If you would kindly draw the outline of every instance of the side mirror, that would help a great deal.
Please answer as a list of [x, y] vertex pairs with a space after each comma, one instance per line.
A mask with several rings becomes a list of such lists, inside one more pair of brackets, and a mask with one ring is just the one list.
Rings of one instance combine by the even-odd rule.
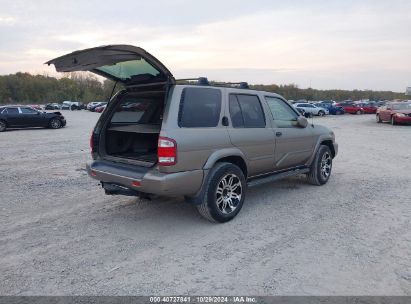
[[303, 116], [299, 116], [297, 119], [297, 125], [302, 128], [306, 128], [308, 124], [308, 120], [304, 117]]

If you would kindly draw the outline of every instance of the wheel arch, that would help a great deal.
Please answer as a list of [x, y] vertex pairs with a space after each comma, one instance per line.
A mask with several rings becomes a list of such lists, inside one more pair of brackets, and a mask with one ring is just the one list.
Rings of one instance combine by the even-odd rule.
[[216, 163], [221, 162], [227, 162], [235, 164], [237, 166], [243, 171], [245, 178], [247, 178], [248, 174], [248, 164], [247, 164], [245, 156], [243, 154], [239, 149], [235, 148], [227, 148], [229, 149], [224, 149], [216, 151], [212, 154], [210, 156], [204, 166], [203, 169], [208, 170], [212, 168]]

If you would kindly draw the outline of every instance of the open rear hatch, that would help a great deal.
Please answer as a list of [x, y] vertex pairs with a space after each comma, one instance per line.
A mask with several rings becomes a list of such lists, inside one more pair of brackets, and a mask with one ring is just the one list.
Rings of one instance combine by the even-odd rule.
[[108, 45], [76, 51], [66, 55], [51, 60], [45, 63], [49, 65], [53, 64], [58, 72], [89, 71], [99, 75], [124, 84], [125, 86], [136, 85], [146, 83], [155, 83], [164, 82], [175, 83], [174, 78], [170, 71], [156, 58], [141, 48], [129, 45]]
[[126, 87], [148, 84], [149, 87], [139, 89], [135, 92], [127, 92], [111, 102], [104, 114], [104, 127], [99, 134], [93, 133], [93, 142], [96, 141], [98, 153], [101, 157], [115, 161], [125, 162], [143, 166], [153, 166], [157, 161], [157, 144], [161, 127], [165, 101], [167, 93], [168, 85], [175, 83], [175, 79], [169, 70], [156, 58], [141, 48], [128, 45], [109, 45], [77, 51], [46, 62], [47, 65], [53, 64], [58, 72], [88, 71], [121, 83]]

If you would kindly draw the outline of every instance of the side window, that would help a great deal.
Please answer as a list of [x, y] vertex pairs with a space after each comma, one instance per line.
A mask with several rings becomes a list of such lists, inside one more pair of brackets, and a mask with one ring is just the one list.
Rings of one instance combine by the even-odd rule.
[[281, 128], [294, 127], [298, 126], [296, 122], [298, 115], [295, 111], [291, 109], [291, 107], [282, 100], [278, 98], [266, 96], [265, 98], [267, 103], [269, 107], [274, 121], [277, 126]]
[[33, 109], [29, 108], [20, 108], [22, 114], [37, 114], [38, 112]]
[[19, 114], [19, 112], [17, 108], [7, 108], [7, 113], [10, 114]]
[[217, 127], [220, 118], [221, 106], [221, 91], [217, 89], [205, 88], [184, 88], [182, 94], [180, 104], [178, 123], [180, 127], [194, 128], [197, 127]]
[[241, 127], [250, 128], [265, 128], [266, 124], [263, 110], [259, 99], [257, 95], [234, 94], [230, 94], [230, 101], [229, 106], [230, 110], [230, 114], [233, 125], [233, 127], [237, 128]]
[[244, 127], [244, 123], [243, 116], [241, 112], [241, 109], [238, 102], [237, 96], [233, 94], [229, 94], [229, 110], [233, 127], [236, 128], [242, 128]]

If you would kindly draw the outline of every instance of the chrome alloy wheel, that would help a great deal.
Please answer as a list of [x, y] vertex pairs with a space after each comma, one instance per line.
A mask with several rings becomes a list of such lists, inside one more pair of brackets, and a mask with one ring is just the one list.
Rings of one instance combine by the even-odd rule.
[[219, 210], [224, 214], [229, 214], [233, 212], [238, 206], [241, 200], [242, 192], [242, 187], [240, 179], [233, 173], [228, 174], [224, 175], [218, 184], [216, 191], [216, 203]]
[[327, 179], [329, 176], [331, 172], [332, 163], [332, 159], [330, 153], [328, 152], [326, 152], [322, 157], [320, 166], [321, 174], [324, 179]]

